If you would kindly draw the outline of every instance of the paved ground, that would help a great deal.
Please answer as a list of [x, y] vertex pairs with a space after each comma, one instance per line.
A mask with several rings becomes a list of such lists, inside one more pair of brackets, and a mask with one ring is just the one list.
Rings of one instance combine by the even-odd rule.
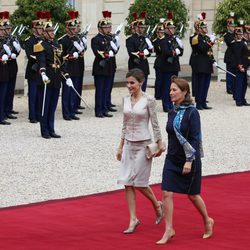
[[[62, 135], [62, 139], [54, 139], [46, 140], [40, 137], [39, 124], [30, 124], [27, 119], [27, 97], [20, 95], [15, 96], [15, 109], [19, 111], [18, 119], [12, 121], [12, 126], [0, 126], [0, 145], [1, 149], [0, 158], [0, 207], [4, 207], [47, 200], [78, 196], [123, 188], [116, 184], [118, 164], [115, 158], [116, 149], [118, 145], [121, 132], [122, 117], [121, 108], [122, 97], [126, 95], [128, 90], [124, 87], [113, 89], [113, 101], [117, 106], [119, 111], [115, 113], [113, 118], [95, 118], [93, 110], [94, 106], [94, 89], [84, 90], [83, 96], [91, 107], [85, 110], [79, 121], [66, 121], [62, 119], [60, 101], [57, 110], [55, 125], [56, 132]], [[250, 156], [249, 152], [250, 140], [250, 107], [236, 107], [231, 96], [225, 93], [225, 83], [212, 81], [209, 95], [209, 104], [213, 109], [200, 112], [201, 116], [205, 157], [203, 161], [203, 175], [207, 175], [250, 170]], [[161, 174], [165, 156], [154, 160], [151, 179], [151, 183], [159, 183], [161, 179]], [[158, 114], [163, 136], [166, 140], [165, 127], [168, 115], [162, 111], [160, 101], [158, 101]], [[248, 90], [247, 98], [250, 102], [250, 91]], [[149, 88], [148, 92], [153, 94], [153, 88]]]

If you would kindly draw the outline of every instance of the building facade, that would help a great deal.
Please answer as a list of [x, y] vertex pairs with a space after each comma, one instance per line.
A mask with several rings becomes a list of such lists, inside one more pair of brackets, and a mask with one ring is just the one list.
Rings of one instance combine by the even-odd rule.
[[[90, 47], [90, 39], [98, 33], [97, 28], [97, 24], [98, 20], [102, 18], [102, 10], [108, 10], [112, 12], [112, 17], [113, 29], [115, 30], [118, 25], [122, 22], [126, 25], [125, 20], [128, 14], [128, 9], [130, 5], [135, 1], [132, 0], [68, 0], [69, 4], [79, 11], [81, 20], [84, 27], [87, 24], [91, 24], [91, 28], [88, 35], [88, 50], [85, 56], [86, 70], [91, 70], [92, 64], [94, 57]], [[181, 64], [188, 64], [189, 58], [191, 51], [189, 43], [189, 37], [193, 30], [193, 22], [197, 17], [197, 15], [203, 11], [207, 13], [207, 17], [208, 29], [210, 33], [211, 31], [212, 25], [216, 11], [216, 7], [221, 0], [183, 0], [189, 12], [189, 18], [190, 22], [187, 31], [183, 40], [184, 46], [184, 54], [180, 61]], [[117, 62], [118, 68], [125, 69], [127, 68], [128, 57], [125, 45], [125, 40], [126, 38], [123, 32], [121, 32], [121, 47], [119, 52], [117, 56]], [[18, 59], [20, 65], [24, 65], [23, 67], [19, 65], [19, 72], [17, 82], [17, 89], [23, 89], [24, 83], [25, 60], [25, 56], [23, 52]], [[12, 12], [17, 8], [15, 0], [0, 0], [0, 11], [6, 10]], [[215, 46], [215, 57], [217, 57], [217, 49]], [[151, 74], [155, 74], [152, 71]]]

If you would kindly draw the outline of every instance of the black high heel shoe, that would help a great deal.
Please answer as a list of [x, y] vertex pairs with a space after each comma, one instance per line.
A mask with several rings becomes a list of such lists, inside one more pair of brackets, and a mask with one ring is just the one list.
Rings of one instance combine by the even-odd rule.
[[137, 218], [136, 221], [132, 226], [131, 226], [127, 229], [122, 232], [125, 234], [131, 234], [135, 231], [136, 227], [140, 224], [140, 222]]

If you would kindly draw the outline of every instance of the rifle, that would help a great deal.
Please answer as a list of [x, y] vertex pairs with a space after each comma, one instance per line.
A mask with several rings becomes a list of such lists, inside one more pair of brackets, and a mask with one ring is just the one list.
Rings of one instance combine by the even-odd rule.
[[86, 25], [86, 26], [84, 30], [80, 35], [79, 33], [80, 40], [81, 38], [81, 41], [84, 36], [86, 38], [91, 26], [91, 24], [90, 24]]
[[[144, 50], [148, 48], [148, 46], [146, 42], [146, 39], [145, 38], [148, 38], [150, 40], [152, 37], [154, 33], [156, 28], [157, 28], [157, 23], [151, 31], [150, 30], [150, 25], [148, 28], [146, 32], [146, 34], [144, 38], [144, 39], [142, 39], [138, 49], [139, 49], [139, 53], [143, 52]], [[135, 58], [134, 61], [134, 63], [139, 64], [140, 62], [140, 58]], [[131, 53], [133, 54], [137, 56], [138, 56], [137, 53]]]

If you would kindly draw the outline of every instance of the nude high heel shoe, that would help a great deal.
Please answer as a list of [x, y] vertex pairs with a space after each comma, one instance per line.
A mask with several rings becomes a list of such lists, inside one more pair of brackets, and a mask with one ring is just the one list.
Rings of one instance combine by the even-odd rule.
[[210, 220], [210, 221], [208, 225], [206, 225], [206, 231], [203, 235], [203, 239], [207, 239], [211, 237], [213, 235], [213, 231], [214, 221], [211, 217]]
[[125, 234], [131, 234], [135, 231], [136, 227], [140, 224], [140, 222], [137, 218], [136, 221], [132, 226], [131, 226], [127, 229], [122, 232]]
[[156, 212], [156, 223], [157, 225], [160, 224], [160, 223], [162, 220], [164, 216], [163, 215], [163, 205], [161, 201], [158, 201], [159, 206], [157, 207]]
[[161, 240], [157, 241], [156, 244], [159, 245], [168, 244], [166, 243], [170, 241], [170, 239], [172, 239], [175, 235], [175, 231], [174, 229], [170, 229], [172, 230], [167, 230], [169, 231], [165, 232]]

